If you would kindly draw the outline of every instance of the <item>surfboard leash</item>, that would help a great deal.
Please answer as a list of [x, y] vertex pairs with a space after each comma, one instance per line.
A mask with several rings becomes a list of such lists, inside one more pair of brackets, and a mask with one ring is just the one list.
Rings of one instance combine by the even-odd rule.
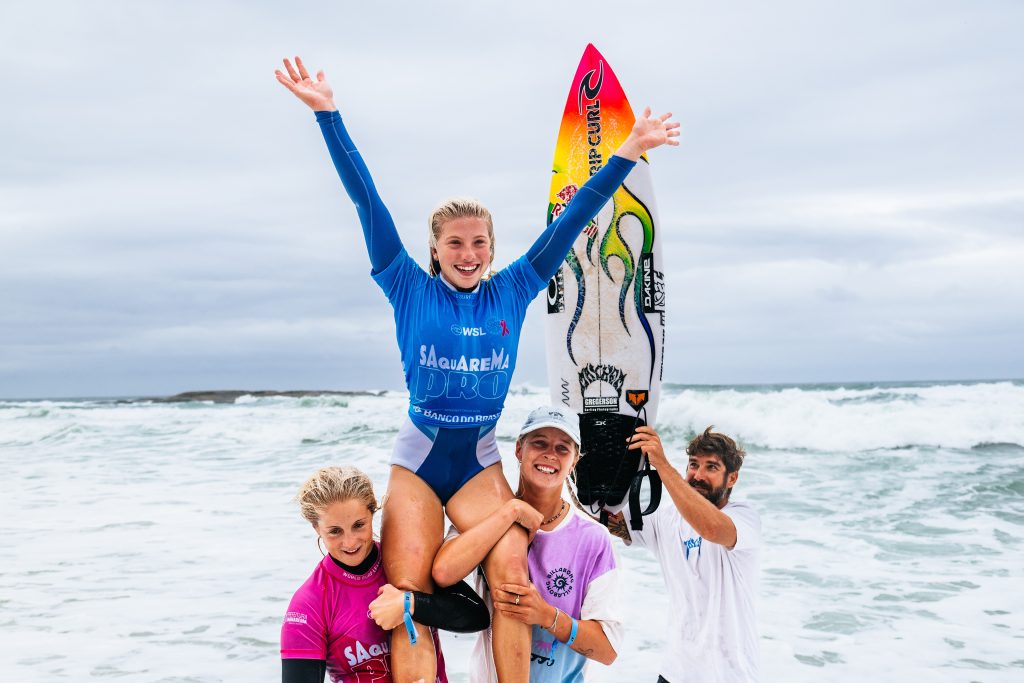
[[[645, 454], [641, 454], [642, 462], [641, 468], [631, 477], [628, 498], [628, 504], [630, 512], [630, 526], [632, 530], [643, 530], [643, 517], [652, 513], [660, 506], [662, 487], [660, 476], [655, 469], [651, 467], [649, 459]], [[640, 495], [644, 478], [648, 478], [650, 482], [650, 497], [647, 508], [641, 511], [640, 506]], [[647, 425], [646, 401], [637, 411], [632, 430], [634, 434], [638, 426]], [[623, 458], [616, 473], [617, 478]], [[625, 451], [628, 453], [628, 443]]]

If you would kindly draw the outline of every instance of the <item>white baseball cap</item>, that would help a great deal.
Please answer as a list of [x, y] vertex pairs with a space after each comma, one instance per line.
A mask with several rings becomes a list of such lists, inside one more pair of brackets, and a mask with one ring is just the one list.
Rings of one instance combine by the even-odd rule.
[[543, 406], [531, 412], [524, 423], [519, 433], [519, 438], [538, 429], [549, 427], [553, 427], [567, 434], [577, 446], [581, 448], [581, 441], [579, 419], [578, 414], [556, 406]]

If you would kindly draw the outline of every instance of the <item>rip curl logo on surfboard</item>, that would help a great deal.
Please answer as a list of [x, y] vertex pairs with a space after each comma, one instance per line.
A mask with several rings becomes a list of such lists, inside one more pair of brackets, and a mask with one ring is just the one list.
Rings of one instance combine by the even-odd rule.
[[[604, 78], [604, 61], [599, 61], [597, 70], [592, 69], [582, 78], [578, 91], [578, 105], [577, 110], [579, 114], [583, 114], [583, 99], [592, 100], [596, 99], [600, 92]], [[596, 70], [598, 75], [596, 84], [591, 84]]]

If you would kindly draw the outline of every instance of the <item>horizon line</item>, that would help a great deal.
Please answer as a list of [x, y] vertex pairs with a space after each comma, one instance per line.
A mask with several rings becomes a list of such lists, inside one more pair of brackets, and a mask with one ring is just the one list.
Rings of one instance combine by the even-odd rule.
[[[389, 392], [407, 390], [397, 389], [364, 388], [360, 389], [217, 389], [195, 390], [158, 395], [142, 394], [58, 396], [12, 397], [0, 397], [2, 402], [33, 401], [85, 401], [89, 400], [137, 402], [149, 401], [162, 402], [183, 402], [187, 400], [215, 400], [197, 398], [185, 399], [189, 396], [259, 396], [263, 397], [284, 396], [296, 397], [340, 395], [345, 396], [379, 396]], [[776, 382], [686, 383], [678, 382], [663, 382], [662, 386], [689, 388], [749, 388], [753, 387], [776, 388], [821, 387], [842, 387], [872, 385], [879, 386], [883, 385], [892, 386], [999, 383], [1003, 382], [1024, 383], [1024, 378], [995, 378], [910, 379], [892, 380], [860, 380], [793, 382], [782, 381]], [[543, 391], [546, 387], [526, 382], [515, 386]]]

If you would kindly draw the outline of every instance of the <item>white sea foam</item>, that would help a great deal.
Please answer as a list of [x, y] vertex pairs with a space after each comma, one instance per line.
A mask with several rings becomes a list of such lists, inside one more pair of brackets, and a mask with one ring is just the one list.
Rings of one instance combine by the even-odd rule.
[[920, 446], [967, 448], [986, 443], [1012, 443], [1024, 446], [1024, 384], [1008, 382], [965, 384], [939, 384], [915, 386], [828, 387], [804, 386], [771, 390], [691, 388], [667, 392], [658, 411], [661, 427], [698, 433], [711, 423], [749, 444], [778, 449], [811, 449], [829, 451], [853, 451]]
[[[383, 493], [391, 444], [404, 416], [406, 395], [391, 391], [380, 396], [246, 397], [232, 405], [52, 401], [0, 402], [0, 643], [0, 680], [60, 680], [113, 676], [129, 680], [272, 680], [278, 677], [277, 637], [287, 599], [320, 558], [312, 534], [290, 500], [299, 482], [324, 463], [353, 463], [366, 470]], [[750, 452], [736, 492], [762, 513], [765, 539], [760, 609], [764, 679], [789, 681], [1018, 680], [1024, 668], [1019, 652], [1024, 623], [1024, 447], [1024, 392], [1020, 383], [862, 387], [726, 388], [668, 388], [659, 415], [670, 457], [677, 458], [690, 434], [711, 423], [742, 437]], [[612, 668], [592, 667], [595, 681], [654, 680], [657, 676], [666, 614], [659, 567], [645, 551], [623, 550], [627, 641]], [[545, 390], [520, 386], [510, 394], [498, 432], [508, 475], [516, 476], [510, 444], [529, 409], [548, 401]], [[471, 637], [444, 638], [452, 681], [464, 681]]]

